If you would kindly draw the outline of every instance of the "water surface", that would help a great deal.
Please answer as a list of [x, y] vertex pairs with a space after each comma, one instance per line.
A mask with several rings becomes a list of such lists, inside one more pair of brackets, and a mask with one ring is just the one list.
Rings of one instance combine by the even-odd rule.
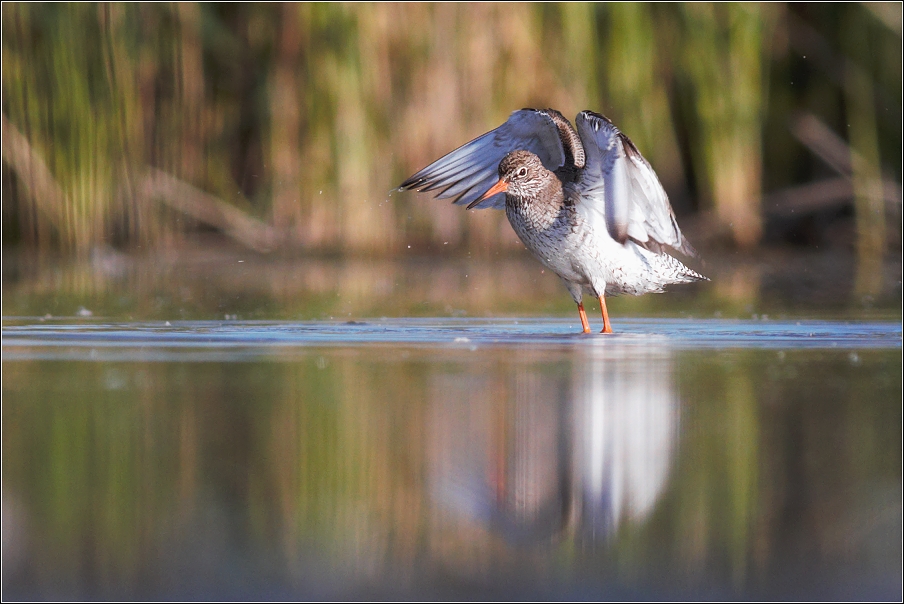
[[614, 318], [615, 336], [579, 335], [577, 319], [367, 319], [351, 321], [120, 321], [6, 317], [3, 326], [3, 585], [5, 598], [388, 598], [605, 599], [628, 598], [899, 598], [901, 573], [901, 326], [900, 322], [640, 319]]

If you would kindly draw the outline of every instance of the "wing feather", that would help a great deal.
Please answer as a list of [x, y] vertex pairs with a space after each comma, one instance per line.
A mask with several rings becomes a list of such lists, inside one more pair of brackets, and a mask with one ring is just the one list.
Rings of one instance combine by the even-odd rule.
[[577, 116], [576, 127], [583, 143], [586, 157], [586, 165], [575, 188], [578, 194], [578, 208], [590, 222], [604, 225], [612, 237], [623, 244], [628, 238], [647, 248], [659, 252], [664, 245], [691, 256], [696, 254], [680, 231], [666, 193], [651, 166], [628, 138], [616, 128], [608, 118], [586, 110]]
[[[506, 122], [497, 128], [476, 138], [432, 163], [413, 175], [400, 185], [399, 190], [430, 191], [443, 188], [436, 198], [456, 197], [453, 203], [460, 205], [467, 205], [476, 200], [498, 181], [498, 164], [510, 151], [526, 150], [536, 154], [547, 169], [554, 171], [566, 163], [566, 155], [556, 122], [547, 110], [523, 109], [512, 113]], [[483, 201], [475, 207], [479, 209], [489, 208], [498, 209], [504, 208], [504, 194], [500, 193]]]

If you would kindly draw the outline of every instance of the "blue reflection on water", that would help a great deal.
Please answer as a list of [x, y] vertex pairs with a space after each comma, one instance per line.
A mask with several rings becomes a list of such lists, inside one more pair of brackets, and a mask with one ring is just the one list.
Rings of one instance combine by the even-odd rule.
[[341, 346], [396, 345], [465, 348], [505, 345], [545, 347], [662, 346], [675, 350], [752, 348], [761, 349], [902, 348], [902, 324], [887, 322], [695, 320], [672, 319], [626, 319], [616, 322], [616, 335], [581, 335], [576, 321], [565, 319], [479, 319], [473, 318], [383, 319], [344, 322], [212, 321], [107, 323], [102, 321], [69, 323], [7, 317], [3, 329], [3, 358], [7, 360], [35, 358], [115, 360], [148, 360], [185, 359], [188, 351], [195, 360], [243, 360], [271, 354], [276, 349], [316, 346]]

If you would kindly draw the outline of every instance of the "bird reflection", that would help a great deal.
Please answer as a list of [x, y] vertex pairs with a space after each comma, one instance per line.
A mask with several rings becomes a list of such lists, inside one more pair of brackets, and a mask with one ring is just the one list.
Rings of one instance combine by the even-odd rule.
[[574, 385], [573, 464], [574, 522], [584, 535], [610, 535], [625, 520], [636, 522], [646, 518], [665, 486], [673, 453], [678, 417], [678, 401], [672, 378], [672, 363], [669, 354], [653, 346], [625, 348], [592, 348], [575, 370]]
[[452, 524], [467, 522], [501, 535], [510, 542], [539, 542], [568, 533], [579, 539], [604, 540], [614, 534], [623, 522], [639, 522], [649, 515], [666, 484], [674, 448], [679, 406], [673, 382], [671, 353], [662, 346], [632, 343], [601, 342], [577, 349], [551, 363], [513, 354], [478, 375], [468, 372], [433, 375], [430, 394], [428, 484], [439, 515]]

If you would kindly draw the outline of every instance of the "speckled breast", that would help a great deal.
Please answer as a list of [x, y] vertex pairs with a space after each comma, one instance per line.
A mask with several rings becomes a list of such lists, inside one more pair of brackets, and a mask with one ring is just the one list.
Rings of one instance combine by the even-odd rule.
[[545, 265], [565, 280], [583, 284], [589, 284], [588, 278], [581, 269], [583, 262], [576, 262], [575, 254], [590, 252], [590, 246], [585, 244], [589, 233], [581, 216], [577, 214], [571, 206], [564, 205], [546, 210], [540, 210], [534, 206], [511, 203], [507, 200], [506, 207], [506, 215], [515, 232], [528, 249]]

